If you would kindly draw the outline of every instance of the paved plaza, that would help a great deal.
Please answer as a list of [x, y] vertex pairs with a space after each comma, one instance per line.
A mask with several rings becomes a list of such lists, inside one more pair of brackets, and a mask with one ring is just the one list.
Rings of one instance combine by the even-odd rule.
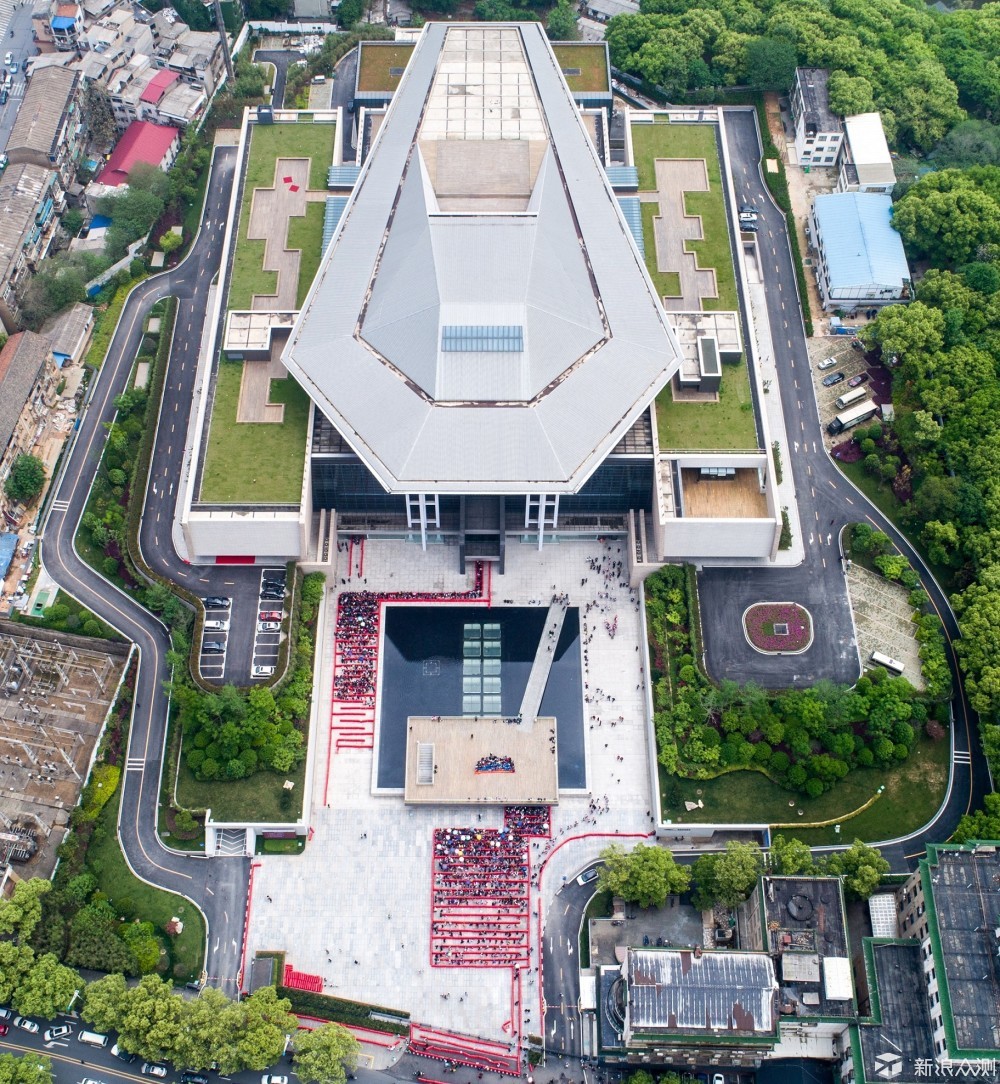
[[[328, 741], [327, 722], [332, 716], [333, 619], [320, 649], [322, 702], [315, 755], [311, 840], [301, 857], [262, 856], [255, 863], [246, 959], [262, 949], [285, 949], [294, 968], [321, 976], [327, 993], [408, 1011], [420, 1023], [497, 1040], [538, 1033], [540, 1022], [538, 973], [530, 970], [517, 981], [509, 969], [433, 968], [430, 963], [431, 861], [435, 827], [501, 828], [502, 807], [404, 806], [402, 794], [374, 796], [375, 750], [340, 748]], [[606, 545], [595, 542], [507, 548], [507, 574], [486, 579], [493, 606], [548, 606], [553, 594], [566, 594], [585, 622], [584, 706], [588, 791], [563, 792], [552, 812], [552, 839], [531, 841], [531, 969], [538, 965], [538, 907], [547, 908], [564, 881], [576, 875], [617, 835], [639, 837], [652, 830], [644, 665], [638, 605], [627, 584], [594, 570], [625, 558], [620, 540]], [[432, 547], [425, 553], [412, 543], [367, 541], [364, 553], [364, 580], [350, 579], [344, 553], [327, 600], [331, 608], [341, 590], [466, 592], [474, 584], [473, 572], [460, 577], [454, 547]]]

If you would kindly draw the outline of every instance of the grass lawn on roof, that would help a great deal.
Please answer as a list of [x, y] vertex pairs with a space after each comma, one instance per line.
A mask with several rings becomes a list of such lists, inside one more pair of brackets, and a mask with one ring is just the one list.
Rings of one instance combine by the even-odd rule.
[[285, 403], [283, 423], [238, 423], [236, 419], [243, 363], [222, 360], [219, 364], [208, 444], [199, 499], [205, 503], [274, 504], [297, 504], [300, 500], [305, 457], [309, 410], [308, 396], [292, 378], [271, 381], [270, 401]]
[[[575, 93], [598, 92], [610, 91], [606, 49], [603, 43], [557, 43], [553, 45], [553, 53], [563, 72], [570, 90]], [[565, 75], [566, 69], [579, 69], [579, 74]]]
[[299, 275], [297, 289], [297, 307], [301, 308], [305, 298], [318, 270], [322, 254], [322, 242], [325, 204], [315, 202], [307, 204], [305, 216], [290, 218], [287, 239], [287, 248], [300, 250]]
[[397, 74], [392, 74], [392, 69], [405, 69], [413, 52], [414, 43], [369, 42], [361, 42], [359, 49], [360, 56], [357, 87], [359, 92], [394, 91], [398, 86], [402, 77], [402, 70]]

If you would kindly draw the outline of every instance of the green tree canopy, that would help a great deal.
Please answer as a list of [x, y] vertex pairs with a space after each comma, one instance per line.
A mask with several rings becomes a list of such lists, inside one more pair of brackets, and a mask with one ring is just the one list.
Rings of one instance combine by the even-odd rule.
[[21, 453], [16, 458], [11, 466], [9, 475], [4, 484], [4, 492], [13, 500], [26, 503], [34, 499], [43, 489], [46, 478], [44, 463], [34, 455]]
[[347, 1071], [355, 1068], [360, 1045], [349, 1030], [334, 1022], [296, 1036], [294, 1060], [297, 1075], [304, 1084], [344, 1084]]
[[50, 1059], [44, 1056], [29, 1052], [22, 1054], [0, 1054], [0, 1084], [52, 1084], [53, 1076]]
[[689, 875], [686, 869], [677, 865], [671, 852], [665, 848], [640, 842], [628, 853], [615, 844], [601, 852], [605, 864], [600, 873], [598, 881], [599, 886], [628, 901], [635, 902], [642, 907], [660, 907], [665, 903], [667, 896], [685, 891], [689, 882]]
[[691, 875], [695, 886], [694, 905], [700, 909], [707, 910], [717, 903], [727, 907], [734, 907], [748, 897], [764, 868], [763, 854], [757, 843], [745, 843], [729, 840], [724, 853], [701, 855], [693, 865]]
[[579, 17], [576, 7], [567, 0], [559, 0], [550, 11], [547, 19], [546, 32], [551, 41], [565, 41], [576, 40], [579, 36], [577, 24]]
[[76, 971], [60, 963], [55, 955], [48, 953], [35, 960], [30, 969], [18, 986], [14, 994], [13, 1003], [19, 1012], [28, 1016], [36, 1016], [48, 1019], [60, 1012], [66, 1011], [75, 992], [83, 989], [82, 980]]
[[[80, 1011], [81, 1018], [100, 1032], [106, 1032], [117, 1029], [125, 1011], [127, 987], [124, 977], [120, 974], [108, 974], [102, 978], [87, 984], [83, 1005]], [[121, 1039], [123, 1047], [130, 1052], [136, 1052]]]
[[832, 853], [827, 862], [827, 873], [842, 876], [848, 897], [865, 900], [875, 891], [881, 879], [890, 869], [888, 861], [884, 859], [879, 851], [856, 838], [846, 851]]

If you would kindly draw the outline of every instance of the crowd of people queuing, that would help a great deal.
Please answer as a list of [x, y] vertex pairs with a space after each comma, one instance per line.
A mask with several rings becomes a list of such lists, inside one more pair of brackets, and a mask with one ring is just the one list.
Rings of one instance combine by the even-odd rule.
[[504, 824], [507, 828], [515, 831], [526, 837], [548, 837], [551, 831], [550, 812], [550, 807], [546, 805], [531, 806], [525, 805], [512, 805], [504, 807]]
[[490, 753], [478, 759], [476, 763], [475, 771], [478, 773], [489, 773], [493, 772], [514, 773], [515, 769], [513, 758], [509, 756]]
[[381, 602], [434, 602], [482, 597], [484, 584], [484, 565], [478, 562], [475, 567], [475, 580], [473, 590], [462, 592], [393, 592], [389, 593], [343, 591], [338, 597], [336, 625], [334, 683], [334, 700], [359, 704], [374, 708], [375, 702], [380, 606]]
[[435, 829], [433, 840], [431, 963], [443, 967], [507, 967], [528, 962], [529, 924], [528, 891], [530, 872], [527, 840], [522, 834], [505, 826], [499, 829], [456, 827]]

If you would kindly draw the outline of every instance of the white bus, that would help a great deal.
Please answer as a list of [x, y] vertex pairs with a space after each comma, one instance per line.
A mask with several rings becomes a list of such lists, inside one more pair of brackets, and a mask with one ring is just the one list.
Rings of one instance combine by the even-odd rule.
[[869, 662], [882, 667], [900, 676], [904, 672], [905, 668], [904, 664], [878, 651], [872, 651]]
[[835, 401], [835, 405], [838, 410], [843, 410], [847, 407], [868, 397], [868, 390], [863, 387], [859, 387], [846, 392]]
[[866, 401], [855, 406], [838, 415], [826, 426], [828, 433], [835, 435], [845, 431], [861, 423], [874, 415], [878, 409], [878, 405], [872, 401]]

